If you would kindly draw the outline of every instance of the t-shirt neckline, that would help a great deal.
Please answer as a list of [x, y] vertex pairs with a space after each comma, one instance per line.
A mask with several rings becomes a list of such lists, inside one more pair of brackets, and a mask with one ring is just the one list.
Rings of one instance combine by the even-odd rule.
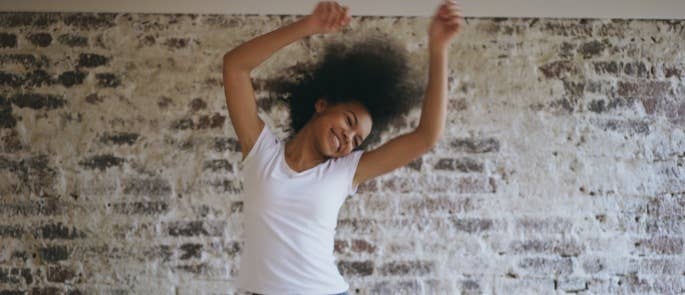
[[285, 141], [281, 146], [280, 156], [281, 160], [282, 163], [285, 168], [287, 173], [291, 175], [303, 175], [315, 170], [326, 163], [327, 161], [321, 163], [308, 169], [298, 172], [291, 168], [287, 162], [285, 158]]

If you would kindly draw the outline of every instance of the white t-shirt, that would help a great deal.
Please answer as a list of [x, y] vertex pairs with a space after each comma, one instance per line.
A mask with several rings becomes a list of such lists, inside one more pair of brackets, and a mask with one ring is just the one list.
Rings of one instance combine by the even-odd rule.
[[362, 151], [355, 151], [343, 157], [330, 159], [305, 171], [296, 172], [284, 161], [285, 142], [275, 136], [266, 123], [255, 144], [242, 162], [244, 183], [244, 214], [245, 238], [238, 271], [237, 286], [244, 291], [266, 294], [333, 294], [347, 291], [349, 286], [338, 271], [334, 254], [334, 238], [339, 210], [348, 195], [356, 194], [357, 186], [353, 187], [352, 182]]

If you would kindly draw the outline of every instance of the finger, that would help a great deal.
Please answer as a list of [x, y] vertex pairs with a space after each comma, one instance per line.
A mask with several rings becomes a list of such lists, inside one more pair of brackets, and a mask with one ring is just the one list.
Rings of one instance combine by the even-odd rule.
[[343, 11], [341, 14], [341, 16], [339, 24], [341, 25], [345, 25], [349, 17], [349, 7], [345, 6], [344, 8], [343, 6]]
[[324, 20], [323, 21], [324, 27], [328, 28], [330, 23], [330, 20], [332, 16], [332, 6], [330, 2], [325, 2], [324, 6], [325, 8]]
[[334, 6], [335, 8], [335, 16], [334, 20], [333, 25], [334, 26], [336, 27], [340, 25], [341, 21], [344, 16], [344, 8], [337, 3], [336, 2]]

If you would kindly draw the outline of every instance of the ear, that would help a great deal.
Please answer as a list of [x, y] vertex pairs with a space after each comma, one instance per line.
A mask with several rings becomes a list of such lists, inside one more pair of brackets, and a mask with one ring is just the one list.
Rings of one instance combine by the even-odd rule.
[[327, 101], [323, 98], [319, 98], [315, 103], [315, 107], [316, 113], [320, 113], [325, 110], [328, 106], [328, 105]]

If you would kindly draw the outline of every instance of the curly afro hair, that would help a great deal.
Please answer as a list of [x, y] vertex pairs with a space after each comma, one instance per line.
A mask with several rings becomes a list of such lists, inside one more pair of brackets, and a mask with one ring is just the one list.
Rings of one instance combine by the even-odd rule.
[[405, 114], [420, 103], [424, 88], [417, 72], [410, 69], [405, 48], [399, 43], [386, 35], [370, 34], [360, 41], [356, 42], [332, 41], [326, 44], [323, 56], [317, 63], [301, 63], [289, 68], [285, 71], [291, 80], [284, 79], [274, 82], [273, 89], [277, 94], [277, 99], [287, 102], [290, 115], [290, 138], [302, 129], [312, 117], [315, 111], [315, 101], [323, 97], [329, 104], [333, 104], [356, 101], [360, 103], [369, 111], [373, 123], [371, 133], [356, 150], [365, 150], [368, 146], [377, 144], [380, 140], [380, 135]]

